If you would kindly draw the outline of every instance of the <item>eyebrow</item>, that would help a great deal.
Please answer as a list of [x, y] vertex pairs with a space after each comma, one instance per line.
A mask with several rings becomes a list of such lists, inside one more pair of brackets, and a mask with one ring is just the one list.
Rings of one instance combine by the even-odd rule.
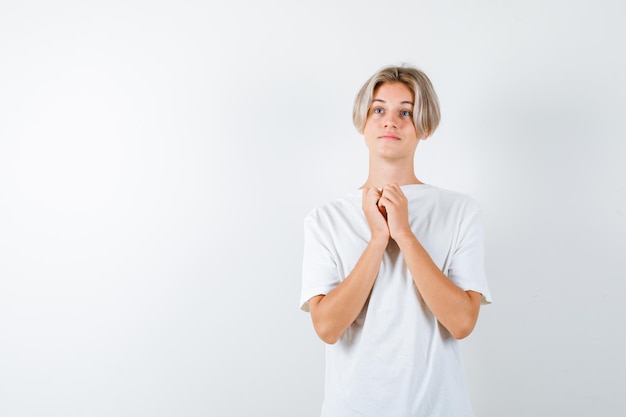
[[[381, 99], [374, 99], [373, 98], [372, 103], [377, 102], [386, 103], [386, 101]], [[414, 103], [411, 101], [402, 101], [401, 104], [408, 104], [412, 106], [414, 106]]]

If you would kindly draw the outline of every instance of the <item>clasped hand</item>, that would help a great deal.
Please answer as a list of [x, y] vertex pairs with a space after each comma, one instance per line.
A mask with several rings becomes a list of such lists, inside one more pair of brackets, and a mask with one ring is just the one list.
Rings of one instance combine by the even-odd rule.
[[384, 185], [381, 190], [373, 187], [364, 187], [363, 192], [362, 207], [369, 226], [372, 233], [372, 238], [384, 237], [388, 239], [390, 237], [396, 241], [404, 236], [412, 235], [408, 219], [408, 201], [401, 189], [399, 185], [395, 184]]

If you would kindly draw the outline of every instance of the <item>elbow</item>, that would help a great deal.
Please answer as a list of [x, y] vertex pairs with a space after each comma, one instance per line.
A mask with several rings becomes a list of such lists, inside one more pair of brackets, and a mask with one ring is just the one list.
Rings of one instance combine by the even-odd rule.
[[339, 339], [338, 337], [330, 336], [324, 336], [326, 337], [319, 336], [321, 340], [325, 343], [329, 345], [334, 345]]
[[331, 345], [335, 344], [339, 339], [345, 330], [337, 321], [324, 307], [319, 305], [324, 296], [318, 296], [311, 299], [310, 302], [311, 317], [313, 322], [313, 326], [318, 337], [325, 343]]
[[459, 340], [463, 339], [467, 337], [471, 334], [475, 327], [477, 316], [473, 316], [471, 317], [467, 317], [454, 323], [454, 324], [448, 327], [447, 328], [449, 332], [455, 339]]
[[462, 325], [458, 326], [451, 330], [450, 331], [451, 335], [456, 339], [459, 340], [463, 339], [469, 336], [472, 332], [474, 328], [474, 327], [473, 323], [472, 325]]
[[316, 325], [315, 330], [319, 338], [325, 343], [331, 345], [335, 344], [339, 339], [341, 335], [336, 331], [328, 326]]
[[459, 312], [456, 316], [448, 329], [451, 334], [455, 339], [460, 340], [469, 336], [473, 331], [477, 322], [479, 313], [481, 295], [477, 293], [473, 293], [470, 297], [472, 301], [469, 306], [463, 312]]

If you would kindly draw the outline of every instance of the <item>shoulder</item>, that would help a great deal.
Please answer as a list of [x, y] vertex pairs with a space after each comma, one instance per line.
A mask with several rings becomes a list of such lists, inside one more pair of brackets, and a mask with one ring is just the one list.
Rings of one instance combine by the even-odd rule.
[[360, 191], [353, 191], [343, 196], [320, 204], [319, 204], [311, 209], [305, 216], [305, 222], [318, 222], [325, 219], [331, 219], [335, 217], [342, 217], [349, 213], [357, 208], [360, 208], [361, 200], [361, 196]]
[[440, 209], [458, 211], [468, 214], [481, 211], [480, 205], [471, 195], [430, 185], [428, 190], [427, 197], [437, 203]]

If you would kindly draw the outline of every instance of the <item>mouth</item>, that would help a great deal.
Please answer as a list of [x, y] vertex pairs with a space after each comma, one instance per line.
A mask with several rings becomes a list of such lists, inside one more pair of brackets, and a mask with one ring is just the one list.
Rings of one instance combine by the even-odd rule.
[[386, 134], [379, 136], [379, 139], [384, 140], [389, 140], [396, 141], [401, 139], [399, 137], [392, 134]]

